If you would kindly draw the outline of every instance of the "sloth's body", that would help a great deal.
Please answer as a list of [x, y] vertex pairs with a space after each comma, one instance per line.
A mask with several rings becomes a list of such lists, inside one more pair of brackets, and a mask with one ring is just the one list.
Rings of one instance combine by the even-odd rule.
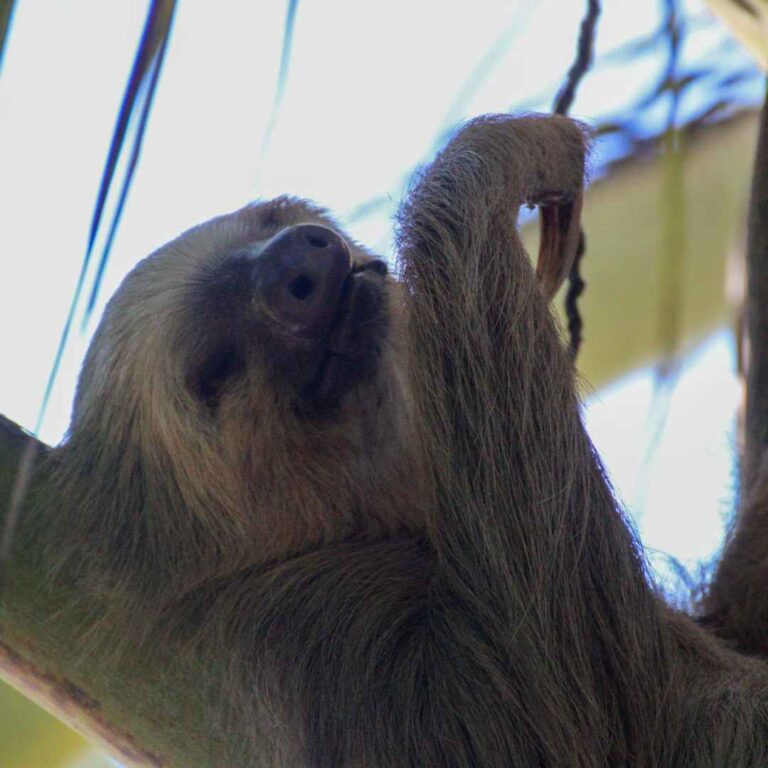
[[[525, 202], [574, 200], [581, 192], [585, 143], [580, 129], [563, 120], [489, 118], [461, 132], [421, 179], [401, 212], [399, 241], [404, 283], [396, 283], [370, 254], [342, 239], [337, 226], [320, 210], [290, 198], [250, 207], [187, 232], [138, 266], [111, 302], [84, 366], [69, 440], [58, 452], [61, 484], [77, 514], [62, 520], [56, 567], [106, 597], [111, 623], [128, 645], [170, 632], [199, 657], [214, 645], [231, 649], [231, 667], [214, 673], [208, 685], [225, 690], [231, 709], [211, 714], [211, 741], [229, 741], [230, 766], [416, 767], [759, 766], [768, 764], [767, 679], [762, 664], [738, 657], [663, 605], [646, 582], [642, 564], [581, 423], [571, 365], [516, 231], [517, 208]], [[338, 250], [311, 280], [300, 269], [307, 249]]]

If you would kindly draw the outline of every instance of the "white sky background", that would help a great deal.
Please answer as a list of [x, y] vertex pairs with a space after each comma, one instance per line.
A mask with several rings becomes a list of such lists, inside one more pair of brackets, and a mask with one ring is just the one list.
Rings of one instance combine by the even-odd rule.
[[[572, 60], [585, 3], [572, 0], [442, 2], [399, 0], [377, 3], [352, 0], [303, 0], [299, 5], [286, 91], [268, 146], [264, 140], [274, 98], [286, 8], [284, 1], [181, 0], [137, 171], [104, 281], [98, 311], [136, 261], [187, 227], [256, 198], [289, 192], [326, 204], [342, 220], [363, 201], [384, 197], [390, 203], [371, 216], [348, 223], [352, 234], [385, 253], [391, 248], [391, 214], [413, 167], [429, 159], [448, 130], [467, 116], [536, 103], [546, 109]], [[0, 82], [0, 230], [0, 410], [29, 429], [34, 423], [82, 260], [95, 199], [117, 112], [146, 14], [147, 3], [130, 0], [18, 0]], [[698, 354], [672, 400], [667, 429], [649, 463], [644, 461], [649, 432], [645, 419], [652, 387], [650, 374], [637, 374], [601, 393], [589, 410], [588, 423], [625, 503], [647, 510], [639, 523], [646, 543], [690, 562], [713, 554], [722, 535], [721, 518], [731, 492], [731, 426], [736, 393], [727, 338], [723, 335]], [[661, 58], [649, 56], [635, 63], [601, 67], [582, 84], [573, 114], [589, 122], [622, 109], [659, 74]], [[658, 26], [660, 4], [657, 0], [606, 0], [598, 31], [598, 55]], [[40, 436], [57, 443], [67, 426], [76, 376], [96, 319], [84, 334], [73, 332]], [[723, 39], [716, 29], [693, 38], [686, 55], [707, 58]], [[701, 14], [700, 3], [690, 0], [688, 7]], [[649, 470], [645, 491], [637, 482]]]

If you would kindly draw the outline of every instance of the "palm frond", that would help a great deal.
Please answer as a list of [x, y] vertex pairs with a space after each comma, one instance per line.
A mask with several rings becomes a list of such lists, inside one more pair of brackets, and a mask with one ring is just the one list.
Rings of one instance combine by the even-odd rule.
[[176, 0], [153, 0], [119, 112], [99, 190], [90, 229], [84, 265], [87, 269], [100, 230], [106, 202], [112, 187], [118, 162], [132, 121], [137, 120], [127, 167], [94, 280], [85, 313], [86, 322], [94, 307], [115, 234], [135, 171], [153, 98], [167, 45], [176, 4]]
[[177, 0], [152, 0], [117, 119], [100, 184], [90, 228], [86, 250], [75, 290], [43, 396], [35, 431], [39, 431], [60, 366], [91, 263], [96, 243], [102, 227], [107, 200], [112, 189], [118, 164], [131, 127], [135, 124], [130, 151], [117, 202], [112, 215], [84, 315], [84, 324], [90, 318], [97, 299], [101, 283], [138, 161], [149, 114], [167, 46]]
[[3, 56], [11, 24], [15, 4], [15, 0], [0, 0], [0, 71], [2, 70]]
[[265, 132], [261, 151], [262, 159], [266, 154], [270, 143], [273, 130], [277, 121], [288, 78], [293, 41], [293, 36], [299, 0], [288, 0], [280, 61], [274, 99], [270, 116]]

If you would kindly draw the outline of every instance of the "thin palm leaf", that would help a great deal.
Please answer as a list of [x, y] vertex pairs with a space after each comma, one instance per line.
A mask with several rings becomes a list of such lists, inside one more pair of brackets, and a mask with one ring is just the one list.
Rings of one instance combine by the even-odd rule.
[[104, 272], [138, 161], [148, 117], [167, 46], [177, 0], [152, 0], [116, 123], [98, 193], [90, 228], [87, 246], [74, 294], [45, 389], [35, 431], [39, 431], [58, 372], [90, 266], [96, 242], [101, 230], [107, 199], [112, 188], [119, 159], [124, 148], [131, 124], [135, 121], [136, 125], [125, 173], [96, 271], [84, 317], [84, 324], [89, 319], [95, 306]]
[[0, 71], [2, 70], [3, 56], [8, 37], [15, 4], [15, 0], [0, 0]]

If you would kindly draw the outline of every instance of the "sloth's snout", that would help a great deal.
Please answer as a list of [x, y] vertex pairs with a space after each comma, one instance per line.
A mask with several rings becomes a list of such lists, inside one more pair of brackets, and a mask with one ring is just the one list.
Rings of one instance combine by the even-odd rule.
[[351, 271], [350, 251], [344, 239], [331, 229], [318, 225], [302, 224], [285, 228], [267, 244], [253, 264], [253, 277], [259, 302], [271, 318], [294, 332], [321, 332], [328, 327], [338, 309], [345, 283]]

